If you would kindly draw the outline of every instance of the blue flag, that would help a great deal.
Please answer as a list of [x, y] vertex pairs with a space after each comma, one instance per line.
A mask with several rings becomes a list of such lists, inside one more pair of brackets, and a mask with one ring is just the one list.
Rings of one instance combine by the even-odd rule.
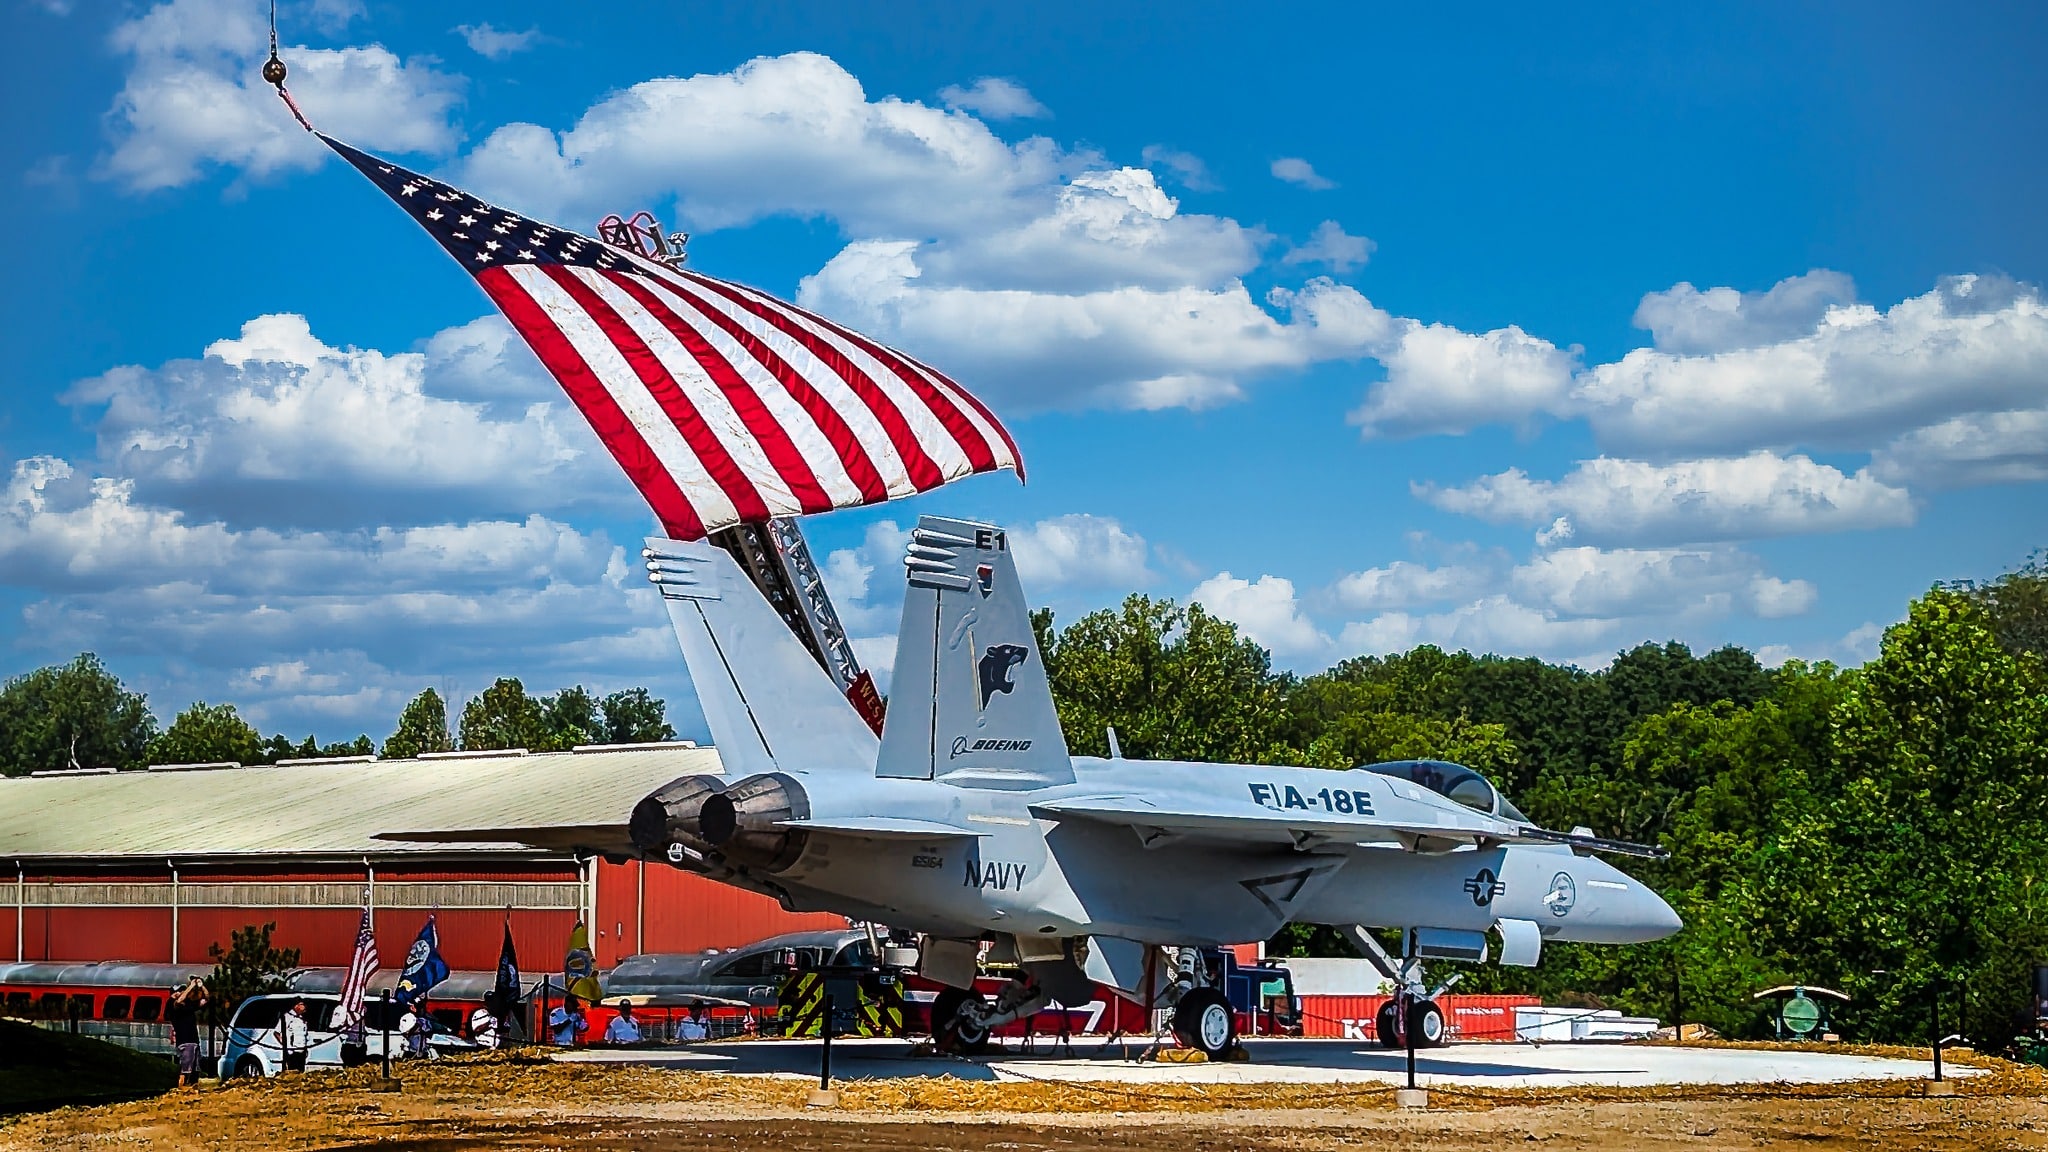
[[403, 970], [396, 986], [395, 999], [399, 1005], [410, 1005], [426, 996], [429, 991], [449, 976], [449, 968], [440, 953], [435, 919], [431, 914], [407, 953]]

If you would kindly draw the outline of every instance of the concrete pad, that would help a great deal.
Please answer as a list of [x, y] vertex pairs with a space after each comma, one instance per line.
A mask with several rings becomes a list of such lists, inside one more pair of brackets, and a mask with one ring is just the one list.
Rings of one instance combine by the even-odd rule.
[[[1109, 1045], [1097, 1040], [1075, 1042], [1073, 1058], [994, 1050], [975, 1060], [916, 1054], [905, 1040], [847, 1039], [833, 1042], [832, 1069], [834, 1080], [948, 1076], [991, 1081], [1042, 1080], [1135, 1083], [1405, 1083], [1406, 1053], [1351, 1041], [1311, 1039], [1246, 1039], [1250, 1061], [1195, 1064], [1140, 1062], [1131, 1059], [1146, 1047], [1143, 1039]], [[1929, 1062], [1850, 1055], [1822, 1050], [1781, 1051], [1614, 1044], [1499, 1044], [1471, 1043], [1417, 1053], [1417, 1084], [1450, 1088], [1495, 1088], [1704, 1084], [1822, 1083], [1930, 1077]], [[817, 1077], [821, 1052], [816, 1040], [760, 1040], [632, 1050], [582, 1049], [556, 1054], [561, 1061], [634, 1063], [710, 1072], [802, 1078]], [[1951, 1068], [1952, 1076], [1976, 1075], [1977, 1069]]]

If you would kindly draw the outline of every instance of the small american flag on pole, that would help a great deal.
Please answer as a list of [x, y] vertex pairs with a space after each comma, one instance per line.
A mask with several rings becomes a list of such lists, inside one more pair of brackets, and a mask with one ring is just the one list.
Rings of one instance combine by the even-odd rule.
[[389, 195], [473, 276], [558, 381], [653, 508], [669, 537], [688, 541], [737, 524], [875, 503], [919, 493], [974, 473], [1024, 468], [1011, 436], [981, 402], [939, 371], [813, 313], [745, 286], [701, 275], [529, 219], [322, 135], [320, 139]]
[[365, 907], [351, 961], [340, 992], [340, 1010], [339, 1030], [353, 1041], [360, 1041], [364, 1033], [366, 1011], [365, 1004], [370, 981], [381, 965], [373, 933], [371, 911]]

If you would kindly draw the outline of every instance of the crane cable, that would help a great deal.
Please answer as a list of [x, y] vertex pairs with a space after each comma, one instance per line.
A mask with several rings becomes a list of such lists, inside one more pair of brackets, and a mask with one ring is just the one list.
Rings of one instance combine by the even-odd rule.
[[309, 132], [314, 131], [313, 127], [299, 108], [285, 86], [288, 69], [278, 54], [277, 19], [276, 0], [270, 0], [269, 55], [262, 67], [261, 74], [265, 82], [272, 84], [298, 123]]

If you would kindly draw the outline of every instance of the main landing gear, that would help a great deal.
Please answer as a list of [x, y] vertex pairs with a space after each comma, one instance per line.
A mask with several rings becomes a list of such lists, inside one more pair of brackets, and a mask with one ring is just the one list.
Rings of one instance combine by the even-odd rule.
[[931, 1007], [930, 1024], [934, 1046], [940, 1052], [956, 1055], [973, 1055], [987, 1050], [994, 1029], [1037, 1012], [1050, 1001], [1046, 992], [1028, 979], [1010, 979], [991, 1001], [979, 992], [947, 987], [936, 996]]

